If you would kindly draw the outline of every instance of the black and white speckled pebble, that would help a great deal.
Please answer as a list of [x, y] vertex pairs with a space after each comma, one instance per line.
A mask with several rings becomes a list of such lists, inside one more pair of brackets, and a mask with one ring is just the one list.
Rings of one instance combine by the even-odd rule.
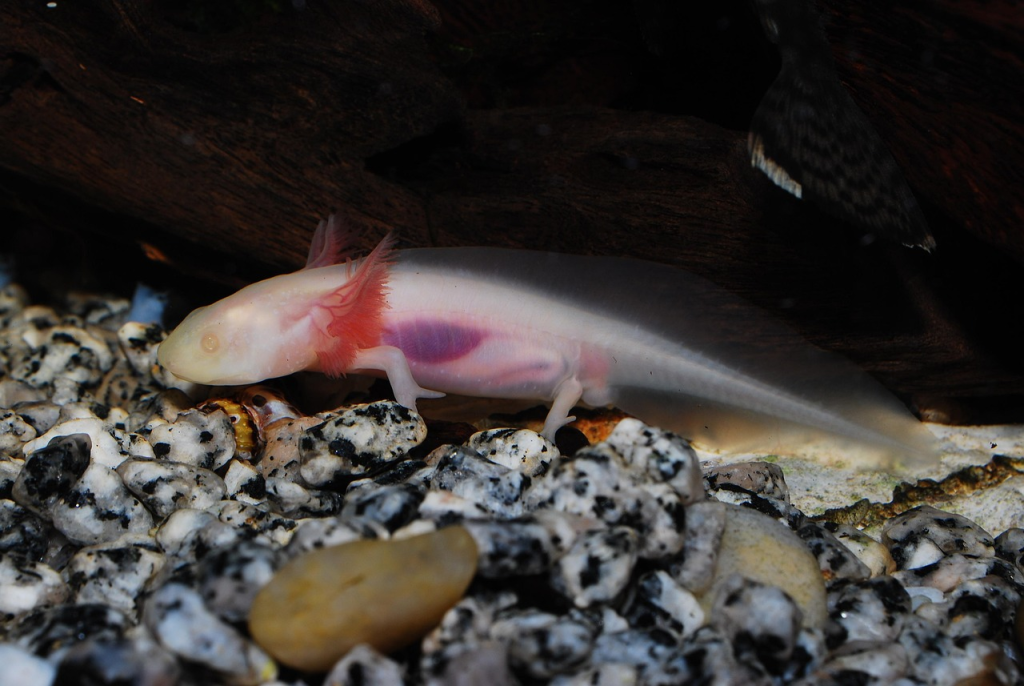
[[842, 644], [858, 641], [893, 641], [899, 636], [905, 620], [910, 614], [912, 606], [910, 597], [901, 584], [890, 576], [866, 580], [839, 580], [833, 585], [828, 596], [828, 604], [830, 621], [826, 628], [829, 646], [834, 648]]
[[552, 586], [581, 609], [595, 604], [611, 602], [625, 589], [637, 561], [640, 542], [636, 531], [628, 527], [612, 527], [583, 533], [565, 555], [559, 559], [552, 573]]
[[295, 530], [285, 549], [286, 555], [290, 559], [302, 553], [321, 548], [338, 545], [363, 538], [372, 538], [369, 532], [352, 528], [349, 524], [336, 517], [327, 518], [305, 519], [298, 522]]
[[16, 479], [12, 489], [12, 496], [19, 504], [41, 515], [48, 516], [50, 510], [59, 498], [71, 492], [75, 484], [90, 465], [90, 454], [92, 443], [88, 436], [83, 434], [75, 434], [70, 436], [53, 438], [47, 446], [32, 453], [28, 456]]
[[342, 511], [343, 499], [340, 494], [330, 491], [309, 489], [289, 479], [272, 477], [261, 481], [266, 497], [263, 501], [254, 501], [250, 498], [234, 498], [239, 502], [254, 507], [263, 507], [265, 503], [276, 513], [289, 518], [320, 517], [332, 516]]
[[227, 496], [237, 501], [252, 505], [256, 505], [264, 501], [267, 493], [266, 482], [259, 470], [246, 461], [234, 459], [230, 462], [224, 476], [224, 480]]
[[10, 619], [33, 610], [57, 605], [64, 602], [69, 595], [69, 590], [60, 574], [48, 565], [37, 561], [23, 560], [7, 555], [0, 555], [0, 618]]
[[179, 508], [207, 509], [225, 497], [228, 491], [222, 478], [212, 471], [183, 463], [164, 460], [129, 459], [124, 461], [116, 470], [129, 490], [160, 520]]
[[40, 560], [46, 555], [51, 537], [57, 538], [59, 535], [48, 522], [33, 512], [10, 500], [0, 498], [0, 555], [10, 556], [26, 560]]
[[40, 657], [46, 658], [53, 662], [59, 661], [67, 651], [77, 644], [87, 639], [96, 640], [119, 640], [134, 623], [124, 614], [112, 608], [98, 604], [65, 604], [34, 611], [23, 616], [8, 629], [5, 640]]
[[10, 410], [0, 409], [0, 452], [5, 452], [11, 454], [20, 454], [23, 444], [34, 439], [37, 435], [36, 429], [20, 414]]
[[939, 560], [942, 556], [956, 553], [979, 557], [989, 557], [995, 554], [995, 545], [992, 536], [966, 517], [938, 510], [926, 504], [913, 509], [886, 522], [882, 532], [882, 540], [887, 546], [899, 569], [903, 570], [926, 566]]
[[134, 617], [138, 608], [136, 603], [149, 579], [163, 568], [167, 558], [148, 534], [125, 536], [113, 542], [82, 548], [71, 559], [64, 572], [76, 603], [104, 603]]
[[983, 680], [978, 683], [996, 683], [1017, 684], [1020, 677], [1018, 670], [1008, 659], [1002, 645], [981, 639], [966, 641], [946, 635], [936, 625], [912, 614], [906, 620], [898, 641], [906, 650], [909, 658], [909, 676], [922, 683], [932, 686], [957, 686], [970, 677], [978, 677], [996, 668], [1003, 676], [996, 682]]
[[643, 574], [638, 580], [626, 614], [630, 626], [641, 629], [658, 628], [668, 631], [681, 638], [689, 637], [704, 624], [705, 613], [698, 600], [691, 592], [681, 586], [664, 570], [657, 570]]
[[480, 455], [477, 451], [464, 447], [442, 446], [428, 457], [428, 464], [435, 461], [436, 465], [429, 482], [430, 488], [448, 491], [477, 505], [485, 511], [504, 518], [515, 518], [524, 513], [524, 495], [532, 483], [532, 479], [523, 473], [494, 462]]
[[786, 672], [796, 646], [802, 623], [802, 612], [793, 599], [781, 589], [756, 582], [734, 574], [724, 581], [718, 588], [709, 617], [710, 625], [718, 629], [732, 644], [737, 658], [748, 665], [757, 664], [768, 674], [779, 676]]
[[82, 385], [95, 385], [112, 366], [114, 358], [109, 346], [103, 338], [81, 327], [69, 325], [58, 325], [41, 329], [27, 326], [22, 336], [29, 349], [20, 358], [11, 360], [10, 376], [38, 388], [64, 381]]
[[389, 532], [394, 532], [417, 518], [419, 505], [424, 500], [424, 489], [412, 484], [400, 484], [352, 491], [346, 494], [344, 505], [341, 514], [343, 520], [351, 522], [356, 526], [362, 521], [370, 521], [380, 524]]
[[828, 584], [837, 579], [866, 579], [872, 576], [867, 566], [860, 561], [855, 554], [844, 545], [826, 528], [820, 524], [808, 521], [796, 532], [807, 544], [812, 554], [817, 558], [823, 577]]
[[625, 419], [620, 422], [606, 439], [605, 444], [617, 452], [638, 476], [637, 482], [662, 482], [671, 486], [680, 497], [681, 501], [686, 505], [705, 499], [699, 460], [688, 441], [673, 433], [646, 425], [635, 419]]
[[56, 666], [32, 654], [23, 648], [7, 643], [0, 643], [0, 675], [4, 686], [52, 686], [56, 673]]
[[172, 423], [158, 423], [152, 426], [149, 435], [149, 442], [156, 458], [179, 462], [212, 470], [216, 470], [224, 466], [235, 455], [235, 437], [230, 418], [222, 409], [216, 409], [210, 412], [193, 409], [180, 413]]
[[540, 574], [548, 571], [557, 559], [568, 551], [585, 525], [573, 515], [552, 511], [541, 510], [534, 515], [511, 521], [467, 521], [462, 524], [475, 539], [479, 553], [477, 574], [486, 578], [499, 578]]
[[[27, 453], [31, 453], [48, 444], [58, 437], [79, 434], [87, 435], [92, 442], [91, 459], [95, 462], [114, 469], [129, 457], [154, 458], [154, 452], [145, 438], [138, 434], [126, 431], [125, 422], [117, 421], [118, 417], [108, 414], [103, 418], [94, 415], [90, 408], [84, 416], [64, 417], [44, 434], [25, 444], [22, 449]], [[94, 406], [97, 411], [104, 412], [105, 406]]]
[[361, 644], [349, 651], [329, 672], [324, 682], [324, 686], [400, 686], [405, 683], [402, 667], [396, 662], [374, 650], [365, 644]]
[[243, 540], [229, 546], [218, 548], [203, 556], [197, 566], [197, 584], [206, 606], [223, 620], [233, 623], [239, 623], [245, 620], [257, 592], [270, 580], [273, 574], [288, 560], [280, 548], [255, 540]]
[[1024, 571], [1024, 529], [1014, 527], [1006, 530], [995, 538], [995, 554], [1002, 559], [1006, 560], [1014, 564], [1022, 571]]
[[907, 587], [927, 586], [947, 593], [964, 581], [989, 577], [995, 577], [1013, 585], [1020, 591], [1024, 591], [1024, 577], [1014, 564], [995, 557], [977, 557], [955, 554], [944, 557], [937, 562], [926, 566], [896, 572], [891, 576]]
[[190, 662], [197, 663], [222, 675], [239, 684], [253, 686], [276, 676], [276, 667], [271, 659], [250, 640], [209, 610], [198, 592], [180, 583], [171, 582], [158, 587], [145, 599], [142, 615], [146, 626], [166, 649]]
[[760, 461], [713, 465], [705, 470], [703, 476], [709, 491], [718, 491], [730, 487], [762, 497], [790, 503], [789, 490], [781, 468], [776, 464]]
[[87, 684], [91, 686], [166, 686], [185, 682], [179, 681], [182, 669], [174, 656], [149, 637], [137, 635], [116, 640], [98, 640], [88, 639], [72, 647], [63, 657], [58, 667], [54, 686], [62, 686], [74, 684]]
[[216, 514], [208, 511], [182, 509], [174, 512], [160, 525], [155, 534], [155, 539], [166, 553], [180, 561], [195, 561], [212, 549], [233, 544], [241, 540], [254, 539], [257, 533], [247, 527], [240, 527], [221, 521]]
[[553, 461], [559, 458], [560, 453], [553, 443], [533, 431], [502, 428], [479, 432], [470, 437], [465, 446], [475, 450], [490, 460], [531, 477], [535, 477], [547, 471]]
[[532, 609], [504, 612], [489, 629], [491, 637], [508, 645], [508, 657], [511, 665], [515, 671], [536, 679], [548, 679], [557, 674], [571, 669], [583, 663], [591, 652], [596, 632], [594, 627], [576, 615], [559, 616]]
[[426, 435], [426, 426], [419, 415], [394, 402], [382, 401], [353, 407], [336, 414], [328, 414], [322, 423], [305, 430], [299, 442], [301, 464], [300, 469], [301, 478], [310, 486], [340, 490], [352, 479], [375, 473], [400, 458], [423, 441]]
[[717, 565], [719, 547], [726, 525], [726, 506], [719, 501], [710, 500], [696, 503], [687, 508], [685, 517], [684, 544], [681, 554], [671, 560], [668, 569], [673, 578], [683, 587], [695, 592], [702, 592], [709, 588], [714, 578]]
[[166, 338], [166, 333], [159, 325], [134, 322], [127, 322], [118, 329], [117, 338], [123, 355], [134, 372], [141, 377], [151, 379], [153, 369], [157, 362], [157, 355], [159, 344]]
[[59, 497], [49, 510], [49, 515], [54, 527], [71, 541], [83, 545], [91, 545], [115, 540], [126, 533], [146, 533], [153, 525], [153, 517], [140, 502], [129, 492], [116, 472], [110, 468], [94, 462], [85, 471], [68, 492]]

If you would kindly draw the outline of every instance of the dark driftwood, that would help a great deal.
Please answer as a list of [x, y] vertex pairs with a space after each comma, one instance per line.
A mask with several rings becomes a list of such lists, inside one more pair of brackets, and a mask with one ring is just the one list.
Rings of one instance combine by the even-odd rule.
[[[857, 235], [775, 191], [746, 161], [744, 133], [675, 114], [609, 109], [608, 104], [636, 85], [633, 70], [653, 64], [637, 29], [621, 16], [602, 23], [587, 3], [570, 3], [573, 13], [559, 19], [549, 3], [507, 2], [481, 14], [465, 3], [439, 2], [438, 9], [416, 0], [310, 2], [304, 10], [271, 14], [225, 33], [190, 32], [145, 0], [58, 2], [56, 8], [18, 0], [0, 8], [0, 168], [140, 221], [136, 238], [174, 250], [190, 244], [279, 271], [300, 265], [316, 221], [333, 208], [368, 233], [366, 244], [395, 227], [408, 245], [490, 244], [641, 257], [684, 266], [777, 311], [816, 343], [849, 355], [899, 391], [930, 397], [1024, 394], [1024, 377], [1015, 353], [986, 318], [1007, 316], [990, 303], [1021, 294], [1006, 253], [1024, 259], [1018, 169], [1022, 168], [1020, 98], [993, 90], [985, 78], [1002, 79], [1005, 90], [1019, 87], [1020, 20], [1007, 11], [1006, 23], [939, 3], [931, 15], [916, 7], [867, 20], [851, 1], [832, 0], [822, 5], [842, 76], [892, 149], [934, 222], [940, 249], [934, 258], [889, 246], [860, 247]], [[487, 80], [518, 59], [544, 63], [523, 68], [514, 94], [505, 83], [485, 93]], [[580, 16], [599, 41], [557, 43]], [[949, 44], [943, 34], [953, 21], [964, 22], [978, 38]], [[541, 46], [517, 59], [516, 28]], [[471, 56], [454, 65], [455, 47]], [[977, 238], [1000, 247], [989, 251]]]

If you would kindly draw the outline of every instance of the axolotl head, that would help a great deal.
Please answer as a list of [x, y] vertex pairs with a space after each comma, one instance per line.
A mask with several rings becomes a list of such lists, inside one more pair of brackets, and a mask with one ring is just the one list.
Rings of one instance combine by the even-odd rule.
[[309, 344], [309, 336], [305, 333], [306, 319], [301, 316], [301, 305], [281, 296], [291, 290], [273, 282], [285, 277], [275, 277], [266, 281], [251, 285], [232, 295], [211, 305], [199, 308], [188, 315], [161, 344], [158, 351], [158, 362], [176, 376], [192, 382], [210, 385], [244, 385], [282, 376], [307, 368], [317, 359]]

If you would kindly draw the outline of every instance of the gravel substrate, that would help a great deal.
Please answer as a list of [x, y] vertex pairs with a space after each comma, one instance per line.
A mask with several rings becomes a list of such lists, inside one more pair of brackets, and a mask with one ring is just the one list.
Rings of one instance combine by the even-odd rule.
[[[1023, 589], [1024, 529], [1011, 528], [995, 536], [964, 517], [923, 505], [886, 522], [875, 539], [851, 526], [813, 521], [791, 503], [783, 470], [768, 462], [704, 466], [684, 439], [626, 419], [602, 442], [567, 455], [531, 430], [493, 429], [475, 434], [464, 444], [421, 449], [428, 432], [422, 417], [392, 402], [377, 402], [304, 417], [268, 388], [227, 395], [177, 384], [154, 364], [162, 329], [126, 321], [128, 301], [95, 297], [71, 297], [65, 312], [29, 304], [22, 290], [10, 284], [0, 296], [0, 685], [93, 684], [533, 684], [1000, 684], [1021, 684], [1014, 622]], [[278, 570], [310, 551], [368, 539], [385, 543], [359, 549], [358, 563], [339, 561], [337, 590], [267, 586]], [[359, 620], [368, 613], [410, 632], [433, 617], [432, 601], [453, 594], [435, 629], [385, 654], [366, 645], [397, 645], [379, 626]], [[252, 605], [282, 592], [296, 606], [322, 604], [322, 623], [278, 614], [249, 622]], [[473, 539], [467, 558], [434, 532], [461, 525]], [[320, 651], [316, 663], [293, 657], [285, 643]], [[357, 646], [322, 662], [340, 644]]]

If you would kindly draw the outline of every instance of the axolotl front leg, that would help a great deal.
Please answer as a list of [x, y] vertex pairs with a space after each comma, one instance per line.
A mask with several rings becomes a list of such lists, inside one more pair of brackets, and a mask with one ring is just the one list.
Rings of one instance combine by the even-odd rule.
[[380, 371], [386, 375], [399, 404], [415, 411], [417, 400], [421, 398], [439, 398], [445, 396], [444, 392], [429, 390], [420, 386], [413, 377], [407, 358], [401, 349], [393, 346], [380, 346], [358, 351], [352, 366], [358, 371]]
[[391, 327], [385, 334], [385, 341], [392, 344], [360, 351], [354, 366], [361, 369], [382, 371], [388, 376], [398, 401], [411, 409], [418, 398], [439, 396], [436, 391], [425, 390], [422, 385], [447, 392], [482, 397], [532, 399], [553, 401], [545, 421], [542, 434], [551, 441], [559, 428], [572, 421], [569, 412], [581, 398], [600, 404], [604, 403], [603, 381], [585, 363], [589, 356], [581, 353], [581, 343], [536, 334], [524, 335], [498, 331], [489, 331], [448, 323], [418, 320]]

